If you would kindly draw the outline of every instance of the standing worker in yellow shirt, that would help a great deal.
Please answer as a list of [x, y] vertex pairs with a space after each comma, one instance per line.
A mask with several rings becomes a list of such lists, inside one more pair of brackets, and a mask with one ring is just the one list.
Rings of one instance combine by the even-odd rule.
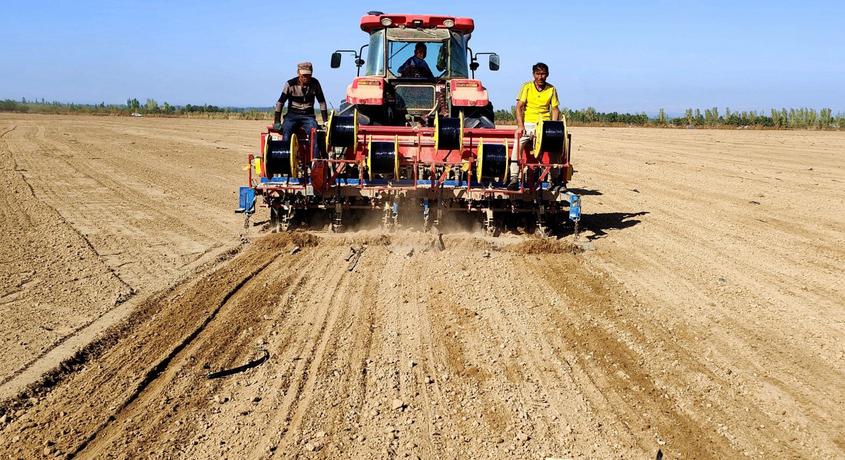
[[560, 116], [559, 103], [555, 87], [546, 81], [549, 74], [548, 66], [544, 63], [539, 62], [532, 67], [533, 81], [525, 83], [519, 91], [516, 108], [517, 134], [520, 138], [520, 149], [513, 149], [511, 156], [510, 185], [515, 186], [518, 180], [519, 168], [517, 161], [521, 150], [523, 150], [526, 144], [533, 141], [537, 122], [548, 120], [558, 121]]

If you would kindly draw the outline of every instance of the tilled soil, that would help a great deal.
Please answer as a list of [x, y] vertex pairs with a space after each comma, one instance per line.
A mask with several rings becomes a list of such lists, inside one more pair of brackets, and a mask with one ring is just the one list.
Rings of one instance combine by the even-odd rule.
[[[129, 295], [132, 308], [94, 341], [32, 388], [0, 405], [0, 457], [242, 457], [601, 458], [652, 458], [659, 450], [669, 458], [753, 458], [842, 457], [845, 453], [843, 309], [845, 294], [842, 277], [845, 218], [845, 137], [842, 133], [593, 129], [575, 129], [577, 172], [573, 185], [584, 197], [584, 233], [577, 248], [570, 237], [555, 242], [516, 234], [490, 239], [466, 233], [445, 233], [442, 249], [434, 236], [411, 231], [383, 232], [260, 234], [255, 226], [242, 236], [250, 240], [235, 257], [217, 257], [240, 245], [243, 223], [231, 214], [242, 161], [262, 123], [4, 116], [0, 121], [5, 226], [30, 239], [3, 248], [3, 324], [4, 375], [19, 375], [40, 357], [14, 341], [50, 344], [42, 332], [45, 319], [77, 327], [126, 304], [116, 296]], [[62, 157], [124, 196], [133, 195], [152, 218], [129, 220], [134, 204], [117, 207], [105, 223], [95, 211], [99, 194], [84, 193], [85, 177], [63, 188], [34, 179], [25, 163]], [[109, 150], [112, 136], [133, 138], [138, 148], [123, 156], [144, 166], [123, 171], [118, 157], [110, 167], [85, 169], [84, 152]], [[77, 136], [81, 145], [48, 143], [38, 135], [47, 127]], [[112, 233], [126, 253], [110, 257], [102, 250]], [[252, 362], [255, 367], [210, 380], [209, 373]], [[58, 289], [83, 270], [91, 275], [80, 284]], [[54, 331], [53, 342], [75, 336], [71, 327]], [[50, 239], [24, 229], [57, 227]], [[200, 171], [186, 175], [185, 158]], [[50, 203], [51, 212], [33, 211]]]
[[[239, 153], [249, 147], [233, 143], [238, 126], [220, 122], [170, 123], [166, 120], [124, 120], [107, 117], [0, 116], [0, 185], [2, 189], [0, 219], [4, 245], [0, 246], [0, 317], [4, 318], [0, 326], [0, 385], [10, 383], [33, 366], [46, 370], [39, 360], [78, 333], [89, 337], [95, 323], [112, 323], [116, 305], [125, 314], [136, 300], [164, 288], [236, 244], [241, 221], [232, 211], [244, 156]], [[257, 127], [251, 126], [244, 131], [253, 134]], [[0, 387], [0, 396], [8, 396], [6, 389]]]

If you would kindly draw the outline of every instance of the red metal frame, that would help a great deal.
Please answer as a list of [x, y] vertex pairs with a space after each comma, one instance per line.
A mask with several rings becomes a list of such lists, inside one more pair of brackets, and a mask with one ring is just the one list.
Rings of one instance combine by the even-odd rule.
[[448, 28], [443, 24], [448, 18], [455, 22], [451, 29], [464, 33], [471, 33], [474, 29], [474, 22], [472, 18], [437, 15], [399, 14], [390, 13], [391, 14], [371, 15], [366, 15], [362, 17], [360, 25], [361, 29], [367, 33], [386, 27], [381, 24], [381, 19], [386, 17], [390, 18], [392, 23], [389, 27], [405, 26], [410, 27], [435, 28]]
[[[328, 177], [325, 183], [326, 188], [336, 187], [335, 182], [348, 164], [360, 165], [357, 188], [376, 191], [433, 189], [444, 183], [450, 171], [449, 167], [437, 178], [432, 178], [430, 187], [423, 187], [417, 184], [420, 166], [429, 167], [433, 174], [438, 166], [455, 167], [469, 163], [470, 179], [466, 181], [466, 190], [479, 192], [485, 195], [518, 195], [537, 190], [553, 168], [570, 168], [569, 152], [564, 152], [563, 163], [555, 163], [550, 153], [544, 152], [537, 158], [528, 149], [520, 149], [517, 159], [520, 169], [520, 176], [524, 175], [524, 170], [543, 169], [538, 179], [520, 180], [521, 187], [517, 190], [492, 189], [473, 187], [472, 176], [476, 166], [478, 145], [483, 138], [486, 143], [507, 142], [509, 151], [520, 144], [515, 129], [503, 128], [490, 129], [478, 128], [464, 128], [464, 141], [461, 149], [447, 150], [436, 150], [434, 140], [435, 128], [429, 127], [385, 126], [377, 125], [359, 125], [356, 148], [349, 151], [343, 159], [312, 158], [317, 130], [312, 130], [308, 143], [301, 143], [299, 150], [300, 164], [327, 163]], [[367, 157], [368, 141], [392, 141], [399, 136], [399, 156], [400, 166], [412, 166], [410, 185], [365, 185], [363, 178], [364, 165]], [[304, 188], [305, 184], [292, 185], [275, 183], [268, 187], [277, 190], [298, 190]], [[268, 126], [267, 132], [261, 134], [261, 152], [269, 135], [280, 133]], [[261, 176], [266, 177], [265, 164], [261, 162]], [[250, 167], [250, 184], [252, 179], [252, 171]]]

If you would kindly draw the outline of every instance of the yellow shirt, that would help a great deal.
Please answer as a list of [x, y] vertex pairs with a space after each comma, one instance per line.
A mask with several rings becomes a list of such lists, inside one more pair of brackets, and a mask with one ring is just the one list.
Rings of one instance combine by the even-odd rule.
[[536, 123], [542, 120], [551, 120], [551, 108], [559, 106], [558, 96], [555, 88], [551, 84], [547, 83], [542, 91], [538, 91], [533, 81], [524, 84], [521, 89], [516, 100], [524, 102], [526, 106], [524, 120], [525, 122]]

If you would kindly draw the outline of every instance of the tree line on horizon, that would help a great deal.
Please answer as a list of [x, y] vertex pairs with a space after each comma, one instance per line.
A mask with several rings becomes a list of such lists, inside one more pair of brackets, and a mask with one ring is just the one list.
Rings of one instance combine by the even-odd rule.
[[[815, 109], [809, 108], [771, 109], [769, 113], [759, 113], [755, 111], [733, 111], [729, 108], [725, 109], [724, 113], [720, 113], [717, 107], [703, 109], [686, 108], [684, 115], [679, 117], [669, 117], [661, 107], [656, 117], [649, 117], [645, 112], [635, 113], [601, 112], [592, 107], [574, 110], [565, 107], [560, 110], [569, 124], [576, 126], [641, 126], [664, 127], [737, 127], [787, 129], [845, 129], [845, 113], [834, 114], [830, 108]], [[496, 110], [495, 115], [497, 122], [515, 122], [514, 107], [509, 110]]]
[[[845, 129], [845, 113], [834, 114], [830, 108], [815, 109], [809, 108], [771, 109], [768, 113], [753, 111], [732, 111], [728, 107], [721, 113], [717, 107], [701, 109], [687, 108], [683, 116], [669, 117], [662, 107], [654, 118], [644, 112], [636, 113], [601, 112], [592, 107], [581, 109], [561, 108], [570, 126], [621, 126], [742, 128], [801, 129]], [[172, 105], [166, 102], [160, 105], [155, 99], [146, 99], [143, 104], [136, 98], [128, 98], [125, 104], [79, 104], [40, 100], [29, 100], [23, 98], [19, 101], [7, 99], [0, 101], [0, 112], [56, 114], [83, 114], [125, 116], [135, 115], [156, 116], [226, 118], [262, 120], [272, 118], [273, 107], [221, 107], [213, 105]], [[495, 110], [496, 123], [515, 123], [514, 107], [509, 110]]]
[[139, 115], [146, 116], [201, 117], [218, 118], [257, 119], [268, 119], [268, 114], [272, 118], [272, 107], [221, 107], [207, 104], [199, 105], [187, 104], [183, 106], [170, 104], [166, 102], [160, 105], [156, 100], [147, 98], [142, 104], [137, 98], [127, 99], [126, 104], [107, 104], [103, 101], [99, 104], [79, 104], [40, 100], [29, 100], [23, 98], [19, 101], [7, 99], [0, 101], [0, 112], [34, 113], [49, 114], [81, 114], [123, 116]]

